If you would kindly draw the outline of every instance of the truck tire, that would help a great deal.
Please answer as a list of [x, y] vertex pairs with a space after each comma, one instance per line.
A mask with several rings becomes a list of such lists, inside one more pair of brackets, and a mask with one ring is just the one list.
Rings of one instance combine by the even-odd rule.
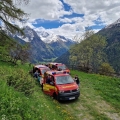
[[57, 100], [58, 100], [58, 95], [57, 97], [56, 93], [54, 93], [53, 96], [54, 99]]

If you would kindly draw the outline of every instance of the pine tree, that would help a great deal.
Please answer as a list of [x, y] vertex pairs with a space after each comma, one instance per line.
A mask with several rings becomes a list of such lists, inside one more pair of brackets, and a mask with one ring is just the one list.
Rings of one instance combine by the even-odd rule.
[[[19, 4], [21, 4], [23, 1], [26, 5], [27, 4], [29, 0], [0, 0], [0, 36], [7, 37], [6, 33], [4, 31], [7, 31], [13, 33], [15, 33], [17, 31], [22, 33], [22, 29], [21, 29], [17, 26], [14, 24], [13, 25], [14, 21], [15, 21], [17, 20], [21, 22], [24, 22], [27, 16], [27, 14], [23, 11], [20, 9], [16, 7], [16, 3]], [[3, 28], [4, 30], [3, 32]]]
[[[13, 33], [13, 34], [17, 32], [23, 33], [23, 30], [13, 23], [16, 21], [25, 22], [27, 20], [27, 16], [28, 16], [25, 12], [18, 8], [17, 7], [18, 5], [24, 3], [26, 4], [30, 1], [28, 0], [0, 0], [0, 59], [8, 61], [9, 60], [13, 61], [13, 59], [15, 60], [19, 60], [18, 59], [22, 61], [23, 62], [27, 60], [29, 56], [29, 54], [28, 47], [22, 46], [20, 45], [15, 41], [11, 38], [9, 37], [7, 33]], [[14, 53], [15, 53], [17, 52], [15, 51], [19, 51], [19, 55], [17, 55], [18, 57], [15, 56], [15, 54], [14, 55], [13, 57], [12, 54], [11, 56], [11, 51], [13, 51], [14, 49]], [[16, 45], [19, 46], [20, 49], [17, 49], [16, 46]], [[16, 57], [15, 59], [14, 57]]]

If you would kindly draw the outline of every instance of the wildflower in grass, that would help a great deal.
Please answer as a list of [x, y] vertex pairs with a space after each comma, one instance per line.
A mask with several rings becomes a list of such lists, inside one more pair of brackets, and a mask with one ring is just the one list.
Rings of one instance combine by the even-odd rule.
[[53, 100], [54, 103], [58, 103], [58, 101], [57, 100]]
[[57, 108], [60, 108], [60, 106], [57, 106]]
[[67, 111], [66, 110], [62, 110], [63, 113], [67, 113]]

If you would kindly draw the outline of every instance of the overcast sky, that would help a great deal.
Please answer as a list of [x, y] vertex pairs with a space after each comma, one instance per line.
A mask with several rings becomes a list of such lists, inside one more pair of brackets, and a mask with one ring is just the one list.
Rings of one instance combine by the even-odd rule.
[[40, 30], [46, 31], [50, 33], [56, 34], [63, 35], [68, 38], [74, 38], [74, 36], [79, 35], [80, 35], [84, 32], [86, 27], [90, 26], [93, 30], [98, 31], [107, 25], [112, 23], [119, 19], [120, 15], [120, 0], [30, 0], [29, 4], [27, 5], [22, 5], [20, 6], [25, 12], [29, 14], [29, 19], [27, 23], [25, 24], [39, 31]]

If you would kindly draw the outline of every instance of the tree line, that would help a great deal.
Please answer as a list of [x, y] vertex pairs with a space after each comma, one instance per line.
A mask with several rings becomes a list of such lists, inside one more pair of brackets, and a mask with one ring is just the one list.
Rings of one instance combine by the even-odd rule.
[[106, 38], [101, 35], [97, 34], [95, 34], [93, 30], [89, 29], [87, 29], [84, 34], [83, 37], [83, 38], [80, 43], [75, 45], [70, 48], [69, 53], [70, 51], [69, 59], [69, 63], [72, 64], [77, 64], [81, 70], [89, 72], [98, 73], [105, 75], [111, 75], [115, 72], [113, 68], [109, 63], [107, 58], [107, 54], [105, 52], [105, 48], [107, 44]]

